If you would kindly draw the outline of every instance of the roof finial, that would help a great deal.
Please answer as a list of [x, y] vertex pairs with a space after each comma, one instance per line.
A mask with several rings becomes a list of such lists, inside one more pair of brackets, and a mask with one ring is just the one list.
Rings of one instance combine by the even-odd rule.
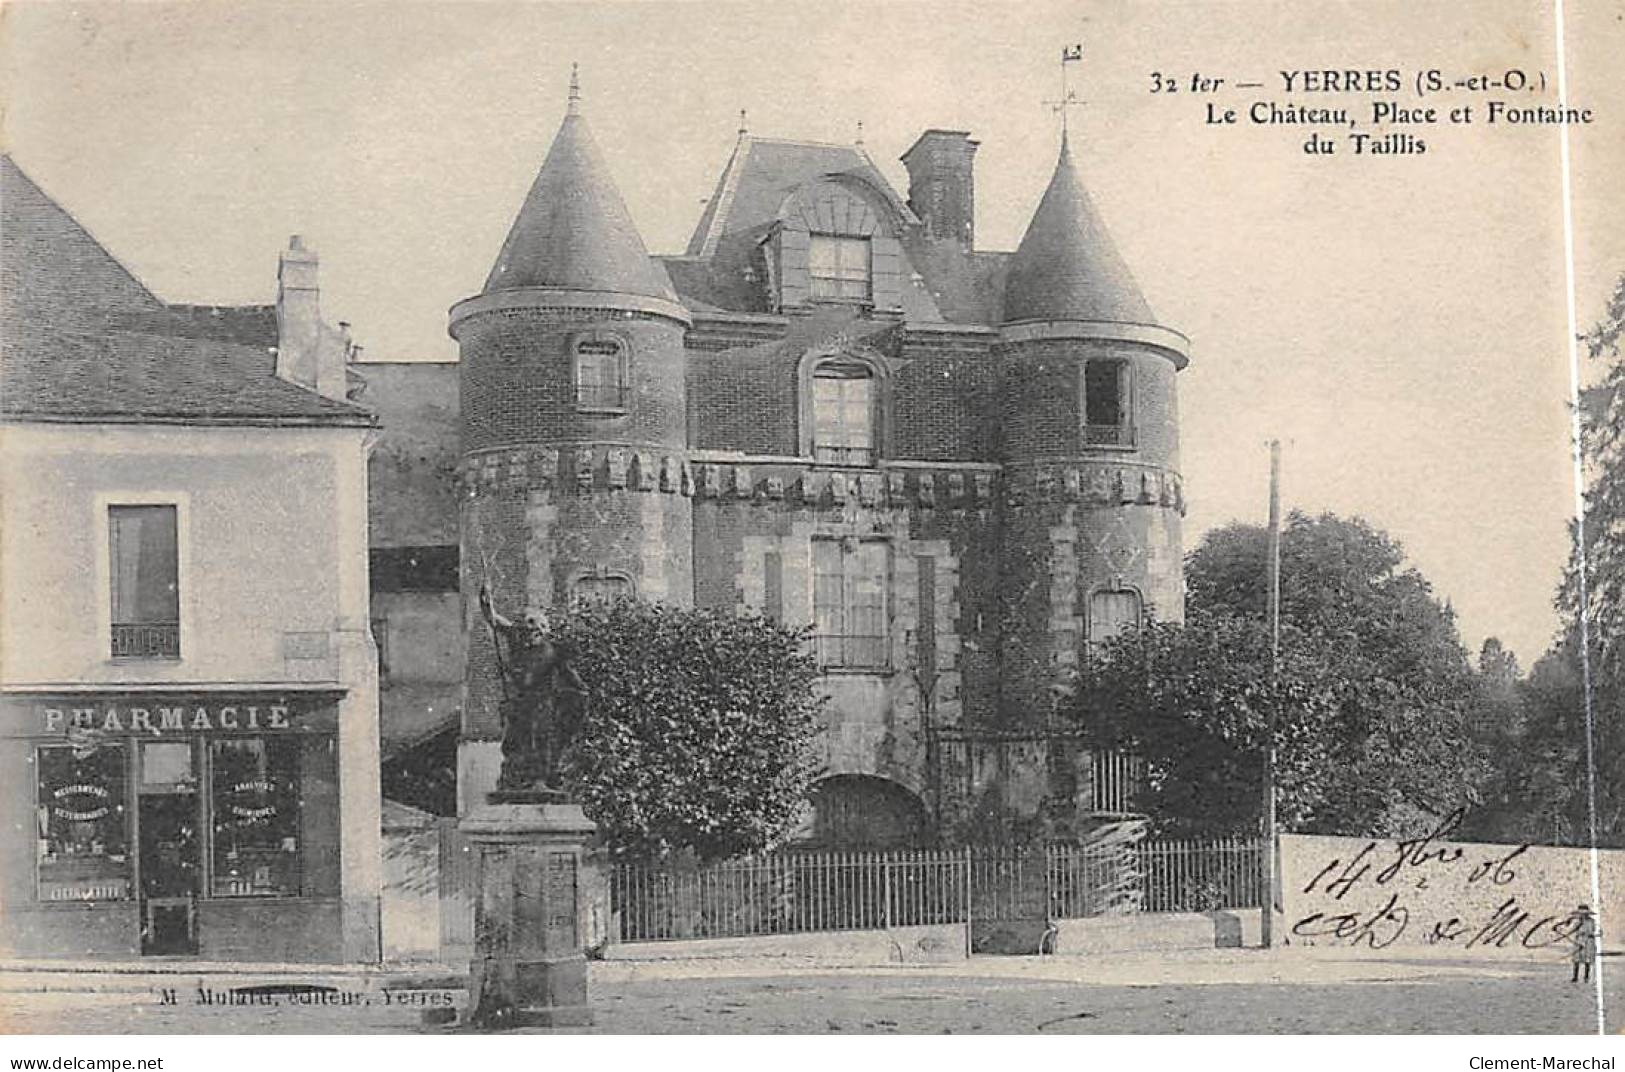
[[856, 133], [855, 144], [860, 147], [864, 145], [864, 127], [863, 122], [860, 118], [856, 124]]
[[738, 135], [743, 136], [748, 133], [747, 116], [747, 110], [742, 108], [739, 112], [739, 122]]
[[1067, 149], [1068, 121], [1068, 114], [1071, 107], [1083, 104], [1069, 86], [1068, 64], [1083, 61], [1083, 45], [1079, 43], [1072, 46], [1063, 46], [1061, 61], [1061, 93], [1058, 100], [1044, 102], [1050, 105], [1053, 111], [1058, 112], [1061, 118], [1062, 150]]
[[579, 115], [581, 99], [579, 81], [578, 64], [572, 61], [568, 96], [567, 115]]

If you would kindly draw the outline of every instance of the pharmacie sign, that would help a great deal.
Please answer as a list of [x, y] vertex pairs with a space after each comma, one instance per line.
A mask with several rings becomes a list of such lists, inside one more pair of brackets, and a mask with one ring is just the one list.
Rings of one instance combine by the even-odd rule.
[[40, 701], [32, 704], [33, 732], [46, 735], [82, 735], [186, 736], [213, 733], [289, 733], [331, 731], [337, 724], [332, 704], [292, 703], [281, 697], [219, 701], [207, 699], [147, 699], [139, 697], [122, 697], [117, 699]]

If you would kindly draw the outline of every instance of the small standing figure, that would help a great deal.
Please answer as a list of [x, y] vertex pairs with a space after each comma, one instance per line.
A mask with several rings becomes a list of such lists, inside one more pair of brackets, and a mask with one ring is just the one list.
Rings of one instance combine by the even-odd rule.
[[1591, 978], [1592, 966], [1598, 954], [1598, 933], [1595, 917], [1588, 905], [1579, 905], [1574, 916], [1578, 924], [1572, 935], [1574, 946], [1572, 957], [1572, 967], [1571, 982], [1580, 982], [1583, 974], [1584, 980], [1589, 982]]
[[496, 788], [502, 791], [539, 791], [559, 796], [559, 761], [580, 728], [579, 707], [586, 689], [572, 664], [568, 647], [549, 638], [547, 617], [538, 608], [528, 611], [524, 623], [515, 623], [494, 610], [488, 587], [482, 585], [479, 597], [481, 612], [491, 631], [499, 673], [502, 680], [503, 761]]

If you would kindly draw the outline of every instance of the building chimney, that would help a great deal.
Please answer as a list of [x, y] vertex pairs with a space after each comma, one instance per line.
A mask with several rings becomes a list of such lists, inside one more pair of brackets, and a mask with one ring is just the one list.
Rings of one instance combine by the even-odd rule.
[[973, 161], [979, 142], [970, 139], [968, 132], [932, 129], [924, 132], [901, 158], [909, 174], [909, 205], [924, 222], [927, 236], [934, 239], [954, 241], [967, 251], [974, 247], [974, 194]]
[[278, 377], [336, 400], [344, 400], [347, 387], [345, 368], [348, 346], [345, 334], [322, 323], [319, 310], [318, 258], [315, 252], [305, 248], [301, 235], [292, 235], [287, 249], [279, 256], [277, 305], [278, 339], [276, 373]]

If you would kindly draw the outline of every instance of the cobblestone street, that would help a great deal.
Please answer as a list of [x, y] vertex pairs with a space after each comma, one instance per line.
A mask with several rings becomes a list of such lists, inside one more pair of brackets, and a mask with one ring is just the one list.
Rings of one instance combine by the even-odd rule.
[[[1270, 962], [1254, 957], [1164, 963], [1163, 983], [1147, 964], [993, 958], [934, 968], [855, 967], [799, 970], [774, 965], [602, 964], [594, 966], [595, 1033], [1288, 1033], [1594, 1033], [1593, 990], [1568, 983], [1564, 964], [1527, 962], [1491, 966], [1459, 962], [1333, 961]], [[0, 1019], [8, 1033], [405, 1033], [456, 1030], [423, 1025], [420, 1012], [427, 1005], [463, 1000], [461, 993], [388, 991], [377, 982], [325, 980], [338, 988], [325, 995], [261, 992], [248, 1004], [220, 1004], [219, 996], [245, 980], [202, 980], [215, 1002], [202, 1002], [195, 977], [173, 976], [159, 980], [175, 990], [176, 1005], [164, 1005], [151, 977], [126, 977], [104, 992], [37, 988], [45, 982], [20, 972], [3, 978]], [[1625, 994], [1614, 972], [1606, 992], [1610, 1023], [1625, 1023]]]

